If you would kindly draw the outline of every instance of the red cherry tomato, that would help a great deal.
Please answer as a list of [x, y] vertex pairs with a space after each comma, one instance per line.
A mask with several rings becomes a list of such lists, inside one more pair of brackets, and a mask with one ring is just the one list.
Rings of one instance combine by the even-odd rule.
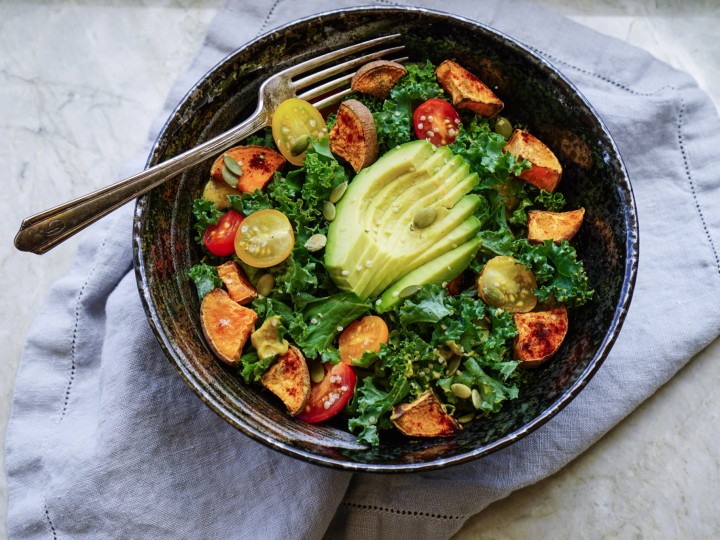
[[415, 110], [413, 121], [416, 135], [418, 139], [427, 139], [437, 146], [452, 144], [457, 136], [460, 122], [460, 117], [451, 104], [444, 100], [439, 98], [433, 98], [424, 102]]
[[326, 364], [324, 379], [318, 384], [313, 383], [309, 400], [305, 408], [297, 417], [309, 423], [316, 423], [324, 421], [332, 417], [341, 411], [349, 401], [354, 391], [356, 380], [356, 376], [353, 370], [348, 364], [339, 363], [334, 365]]
[[227, 256], [235, 253], [235, 235], [240, 225], [243, 220], [243, 216], [233, 210], [230, 210], [222, 216], [221, 216], [217, 224], [208, 226], [203, 238], [204, 244], [211, 253], [218, 256]]

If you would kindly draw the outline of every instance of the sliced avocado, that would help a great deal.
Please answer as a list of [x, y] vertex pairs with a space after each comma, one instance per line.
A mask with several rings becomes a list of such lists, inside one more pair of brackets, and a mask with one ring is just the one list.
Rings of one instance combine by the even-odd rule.
[[474, 238], [417, 268], [396, 282], [383, 293], [376, 305], [377, 313], [383, 313], [389, 310], [401, 300], [400, 293], [405, 289], [411, 286], [421, 286], [429, 283], [446, 282], [451, 280], [458, 276], [471, 262], [482, 242], [479, 237]]
[[[377, 273], [381, 278], [369, 284], [369, 288], [363, 288], [363, 293], [370, 297], [378, 296], [390, 285], [412, 270], [449, 251], [456, 248], [476, 235], [482, 225], [480, 220], [471, 214], [474, 207], [475, 196], [467, 196], [472, 198], [461, 201], [449, 212], [447, 221], [458, 223], [453, 226], [444, 227], [440, 230], [432, 231], [432, 234], [417, 235], [408, 240], [417, 243], [412, 250], [416, 255], [413, 260], [403, 261], [404, 266], [393, 271], [389, 265], [398, 264], [397, 259], [392, 259], [384, 266], [378, 268]], [[404, 245], [400, 248], [407, 249], [408, 245]]]
[[[337, 206], [336, 219], [330, 224], [325, 252], [325, 265], [331, 277], [339, 288], [353, 292], [362, 299], [378, 295], [388, 286], [419, 266], [467, 241], [480, 228], [480, 222], [471, 216], [482, 201], [477, 195], [467, 195], [479, 181], [463, 158], [455, 156], [448, 147], [435, 147], [427, 141], [421, 140], [403, 144], [390, 151], [357, 175]], [[413, 226], [413, 221], [417, 213], [431, 207], [437, 216], [430, 224], [420, 228]]]

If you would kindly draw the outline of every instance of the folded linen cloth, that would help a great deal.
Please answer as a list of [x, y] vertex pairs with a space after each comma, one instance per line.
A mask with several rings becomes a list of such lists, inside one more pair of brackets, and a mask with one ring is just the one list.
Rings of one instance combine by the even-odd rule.
[[[414, 1], [415, 5], [451, 12], [488, 24], [522, 41], [557, 65], [580, 89], [600, 113], [615, 138], [630, 173], [638, 205], [642, 248], [635, 296], [621, 335], [600, 371], [574, 401], [547, 424], [510, 447], [469, 464], [437, 472], [408, 475], [353, 475], [307, 464], [270, 450], [233, 429], [205, 406], [182, 381], [159, 348], [146, 321], [131, 268], [131, 204], [89, 229], [70, 273], [53, 287], [47, 302], [31, 330], [19, 368], [6, 444], [9, 497], [8, 527], [12, 538], [447, 538], [459, 529], [467, 518], [509, 493], [551, 475], [584, 451], [678, 371], [688, 360], [720, 334], [720, 312], [710, 291], [720, 289], [720, 185], [714, 180], [720, 142], [720, 118], [711, 102], [690, 78], [636, 49], [533, 6], [505, 0], [469, 3], [458, 0]], [[327, 8], [320, 2], [275, 1], [271, 6], [246, 1], [230, 2], [220, 11], [192, 68], [179, 80], [148, 141], [152, 141], [167, 115], [193, 82], [232, 49], [278, 25]], [[332, 8], [354, 5], [352, 1], [335, 1]]]

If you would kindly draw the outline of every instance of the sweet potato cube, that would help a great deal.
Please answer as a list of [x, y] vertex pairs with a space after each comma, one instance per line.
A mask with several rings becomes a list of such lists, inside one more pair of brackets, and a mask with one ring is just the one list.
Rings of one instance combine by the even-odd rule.
[[378, 148], [377, 135], [372, 114], [368, 108], [357, 100], [351, 99], [342, 103], [338, 110], [336, 123], [331, 130], [329, 136], [331, 152], [345, 159], [353, 168], [357, 172], [374, 162], [378, 154]]
[[200, 313], [202, 329], [210, 347], [213, 351], [222, 361], [231, 366], [237, 366], [245, 343], [254, 329], [257, 315], [253, 310], [240, 305], [231, 299], [223, 289], [214, 289], [203, 297]]
[[541, 365], [556, 353], [562, 344], [568, 329], [568, 317], [565, 307], [559, 307], [548, 311], [523, 313], [515, 313], [514, 318], [518, 333], [515, 339], [514, 350], [514, 358], [522, 361], [522, 367], [535, 367]]
[[528, 223], [527, 221], [528, 232], [527, 241], [534, 243], [541, 243], [546, 240], [551, 240], [559, 244], [562, 240], [569, 241], [573, 238], [580, 228], [584, 215], [584, 208], [565, 212], [552, 212], [536, 210], [530, 210], [528, 213]]
[[515, 156], [519, 160], [528, 160], [531, 164], [531, 169], [522, 172], [520, 178], [540, 189], [552, 192], [556, 189], [562, 174], [562, 168], [555, 154], [541, 141], [526, 131], [515, 129], [503, 150]]
[[222, 170], [224, 162], [224, 154], [228, 154], [242, 168], [242, 173], [238, 178], [237, 190], [246, 193], [251, 193], [258, 189], [262, 190], [267, 183], [272, 179], [275, 173], [286, 161], [282, 155], [267, 147], [251, 145], [247, 146], [240, 146], [229, 149], [216, 159], [211, 168], [211, 178], [219, 182], [224, 182]]
[[262, 384], [275, 395], [282, 400], [290, 414], [294, 416], [300, 413], [305, 407], [309, 399], [311, 386], [308, 366], [301, 352], [295, 346], [290, 346], [286, 354], [280, 357], [261, 377]]
[[244, 305], [250, 302], [257, 297], [257, 291], [246, 277], [235, 261], [229, 261], [217, 267], [218, 275], [225, 285], [229, 296], [234, 301]]
[[450, 60], [445, 60], [436, 69], [435, 74], [441, 86], [450, 94], [454, 107], [461, 109], [468, 109], [485, 118], [493, 117], [503, 109], [504, 103], [493, 93], [491, 89], [471, 73], [458, 64]]
[[398, 405], [394, 409], [390, 419], [397, 429], [405, 435], [413, 437], [443, 437], [450, 436], [462, 430], [462, 426], [450, 415], [444, 411], [439, 400], [432, 391], [428, 390], [412, 402]]
[[391, 90], [398, 80], [408, 72], [403, 65], [396, 62], [384, 60], [377, 60], [368, 63], [359, 68], [353, 77], [351, 83], [351, 89], [383, 99], [387, 98]]

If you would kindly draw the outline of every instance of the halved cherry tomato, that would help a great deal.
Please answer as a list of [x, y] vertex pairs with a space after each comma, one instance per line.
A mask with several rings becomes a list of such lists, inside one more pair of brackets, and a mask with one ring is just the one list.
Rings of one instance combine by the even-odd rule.
[[427, 139], [437, 146], [452, 144], [457, 136], [460, 122], [460, 117], [451, 104], [444, 100], [439, 98], [433, 98], [424, 102], [415, 110], [413, 120], [416, 135], [418, 139]]
[[297, 98], [289, 98], [281, 103], [273, 113], [272, 122], [272, 129], [273, 137], [279, 150], [288, 161], [295, 165], [302, 165], [310, 139], [317, 140], [327, 136], [327, 127], [321, 113], [307, 101]]
[[523, 313], [531, 311], [537, 305], [537, 298], [534, 292], [537, 288], [535, 276], [526, 266], [510, 256], [496, 256], [486, 263], [477, 281], [478, 294], [483, 301], [492, 306], [514, 313]]
[[341, 411], [352, 397], [356, 382], [356, 376], [353, 370], [348, 364], [339, 363], [334, 365], [325, 364], [325, 374], [323, 380], [319, 383], [313, 383], [310, 396], [306, 408], [297, 416], [303, 420], [310, 423], [322, 422], [332, 417]]
[[369, 315], [354, 321], [343, 330], [339, 338], [339, 350], [342, 362], [352, 365], [352, 359], [359, 360], [365, 351], [379, 352], [381, 344], [387, 343], [389, 335], [388, 326], [382, 318], [374, 315]]
[[211, 253], [218, 256], [227, 256], [232, 254], [235, 250], [234, 243], [236, 232], [243, 220], [243, 216], [233, 210], [230, 210], [222, 216], [221, 216], [217, 224], [208, 226], [203, 238], [204, 244]]
[[291, 223], [285, 214], [277, 210], [271, 209], [262, 209], [247, 216], [237, 231], [234, 238], [234, 249], [240, 260], [253, 267], [260, 268], [265, 268], [279, 264], [289, 256], [294, 246], [294, 235]]

